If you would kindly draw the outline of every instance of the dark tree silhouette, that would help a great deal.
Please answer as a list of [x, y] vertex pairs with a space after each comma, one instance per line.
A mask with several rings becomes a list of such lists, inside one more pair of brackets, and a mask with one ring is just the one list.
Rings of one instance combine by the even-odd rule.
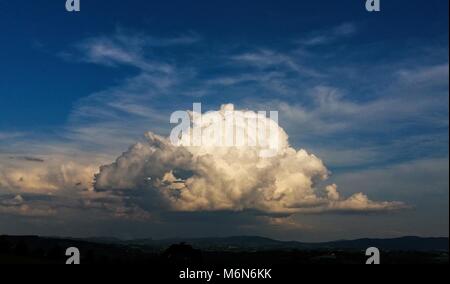
[[23, 256], [28, 256], [30, 251], [28, 246], [25, 241], [21, 240], [17, 245], [14, 250], [16, 255]]
[[180, 265], [187, 265], [202, 264], [202, 254], [200, 250], [195, 249], [190, 245], [183, 243], [175, 244], [171, 246], [163, 253], [162, 257], [164, 261], [171, 264]]
[[6, 254], [10, 252], [11, 247], [11, 243], [9, 241], [2, 237], [0, 237], [0, 254]]

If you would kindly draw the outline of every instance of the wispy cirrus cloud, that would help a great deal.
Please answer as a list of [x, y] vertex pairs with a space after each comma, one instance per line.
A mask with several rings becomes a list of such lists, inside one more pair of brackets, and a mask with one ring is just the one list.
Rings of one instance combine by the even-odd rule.
[[439, 65], [425, 66], [421, 67], [410, 70], [403, 69], [398, 71], [398, 75], [400, 79], [403, 84], [415, 87], [440, 86], [444, 87], [448, 86], [449, 69], [449, 65], [447, 61], [447, 63], [437, 64]]
[[21, 132], [0, 132], [0, 143], [1, 141], [1, 140], [5, 140], [19, 138], [25, 136], [25, 133]]
[[311, 47], [323, 45], [331, 44], [341, 39], [350, 37], [355, 35], [358, 30], [356, 24], [352, 23], [344, 23], [327, 30], [317, 31], [313, 33], [307, 37], [298, 41], [302, 45], [307, 47]]
[[[101, 64], [110, 66], [121, 65], [127, 65], [135, 67], [148, 72], [159, 72], [165, 74], [174, 72], [169, 64], [165, 64], [161, 62], [155, 62], [144, 59], [143, 48], [145, 47], [145, 43], [141, 42], [133, 42], [133, 39], [128, 39], [123, 36], [116, 38], [111, 38], [105, 37], [89, 39], [78, 45], [79, 49], [85, 54], [83, 60], [90, 63]], [[131, 40], [131, 42], [125, 42], [125, 40]]]
[[244, 53], [232, 56], [231, 59], [237, 63], [255, 67], [256, 68], [267, 71], [267, 70], [274, 69], [276, 70], [282, 67], [284, 71], [293, 72], [303, 76], [314, 77], [321, 77], [324, 75], [319, 72], [315, 70], [310, 66], [303, 65], [299, 60], [299, 58], [292, 57], [291, 55], [282, 53], [278, 53], [272, 50], [268, 49], [261, 49], [256, 51]]

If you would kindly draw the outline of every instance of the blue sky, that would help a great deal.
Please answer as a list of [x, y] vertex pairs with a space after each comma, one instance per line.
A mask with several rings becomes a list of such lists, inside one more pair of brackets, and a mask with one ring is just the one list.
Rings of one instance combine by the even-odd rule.
[[[280, 111], [280, 124], [289, 135], [293, 147], [306, 149], [322, 159], [343, 193], [367, 192], [373, 199], [402, 201], [414, 208], [390, 215], [343, 216], [339, 215], [293, 216], [307, 228], [280, 233], [274, 229], [263, 230], [261, 224], [252, 232], [278, 237], [282, 235], [305, 239], [327, 239], [362, 236], [433, 235], [448, 235], [448, 1], [440, 0], [425, 1], [411, 0], [382, 1], [381, 13], [367, 13], [363, 1], [217, 1], [89, 1], [83, 0], [81, 13], [66, 13], [63, 1], [0, 1], [0, 155], [6, 170], [25, 168], [40, 173], [42, 165], [30, 165], [30, 156], [55, 163], [66, 161], [94, 167], [110, 163], [148, 131], [166, 136], [170, 130], [169, 117], [173, 111], [192, 108], [192, 102], [201, 102], [207, 110], [218, 109], [223, 103], [233, 103], [239, 108]], [[33, 200], [49, 192], [15, 186], [6, 187], [0, 183], [0, 196], [24, 195]], [[57, 222], [50, 220], [42, 233], [51, 233]], [[91, 235], [111, 232], [106, 229], [92, 229]], [[170, 235], [172, 228], [161, 228], [161, 236]], [[55, 195], [65, 200], [71, 194], [64, 191]], [[0, 223], [7, 229], [12, 226], [0, 218]], [[67, 234], [79, 231], [74, 224]], [[26, 216], [19, 216], [25, 225], [29, 222]], [[368, 225], [354, 227], [355, 220]], [[411, 217], [420, 224], [410, 224]], [[136, 232], [146, 236], [150, 232]], [[78, 215], [72, 212], [68, 219]]]
[[[226, 3], [222, 1], [196, 1], [190, 4], [183, 1], [169, 1], [165, 4], [148, 1], [135, 1], [127, 4], [122, 1], [87, 1], [83, 4], [83, 13], [72, 15], [61, 12], [61, 5], [43, 3], [39, 1], [25, 1], [18, 3], [2, 1], [1, 7], [2, 35], [2, 62], [1, 75], [8, 84], [2, 84], [2, 93], [8, 101], [2, 105], [2, 128], [26, 128], [33, 122], [33, 127], [62, 125], [76, 100], [109, 85], [112, 80], [119, 80], [127, 70], [106, 70], [90, 65], [75, 64], [69, 65], [56, 55], [83, 38], [100, 34], [110, 34], [120, 27], [147, 33], [154, 36], [170, 37], [194, 31], [207, 39], [203, 44], [204, 49], [215, 54], [214, 48], [230, 47], [234, 45], [261, 46], [284, 50], [293, 48], [294, 39], [350, 21], [361, 28], [358, 37], [346, 39], [344, 44], [360, 51], [357, 61], [352, 60], [352, 64], [376, 64], [406, 56], [413, 46], [417, 48], [424, 45], [446, 45], [447, 17], [445, 6], [449, 4], [444, 1], [385, 1], [382, 14], [370, 15], [356, 1], [346, 1], [338, 3], [334, 1], [282, 1], [276, 4], [271, 1], [246, 1], [242, 3]], [[326, 52], [336, 46], [320, 47], [319, 52]], [[186, 52], [170, 54], [175, 57], [186, 57]], [[383, 51], [383, 58], [378, 58], [377, 49]], [[15, 111], [20, 109], [27, 111], [18, 116]], [[72, 85], [74, 78], [81, 83]], [[44, 107], [35, 108], [38, 102]], [[10, 120], [16, 121], [12, 126]]]

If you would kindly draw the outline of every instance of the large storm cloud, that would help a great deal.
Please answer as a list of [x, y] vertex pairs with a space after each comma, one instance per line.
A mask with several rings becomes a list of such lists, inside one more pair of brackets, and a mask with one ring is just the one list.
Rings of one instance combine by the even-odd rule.
[[[275, 152], [270, 155], [261, 155], [261, 147], [251, 147], [247, 145], [226, 147], [209, 143], [207, 146], [192, 146], [181, 143], [174, 145], [169, 138], [161, 137], [150, 132], [145, 135], [145, 140], [136, 144], [123, 154], [112, 164], [102, 166], [95, 180], [94, 190], [109, 192], [123, 197], [129, 202], [139, 204], [147, 210], [198, 211], [238, 211], [253, 210], [268, 214], [318, 213], [330, 211], [343, 211], [360, 212], [394, 210], [405, 206], [400, 202], [372, 202], [364, 193], [358, 193], [346, 198], [341, 196], [335, 184], [326, 185], [329, 172], [321, 160], [303, 149], [296, 150], [289, 145], [288, 136], [282, 128], [277, 126], [278, 144]], [[210, 133], [210, 128], [215, 128], [217, 123], [225, 123], [225, 114], [227, 109], [234, 109], [231, 104], [206, 114], [201, 125], [202, 133]], [[249, 111], [233, 111], [238, 116], [258, 113]], [[273, 121], [264, 117], [266, 124], [273, 125]], [[192, 125], [188, 131], [189, 135], [194, 132]], [[233, 129], [242, 127], [235, 122]], [[213, 117], [220, 119], [207, 119]]]

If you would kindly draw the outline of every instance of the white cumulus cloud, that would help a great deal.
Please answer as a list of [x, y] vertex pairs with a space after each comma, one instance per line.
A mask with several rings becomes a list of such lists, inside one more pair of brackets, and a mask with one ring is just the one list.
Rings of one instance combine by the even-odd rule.
[[[252, 210], [268, 214], [319, 213], [330, 211], [373, 212], [404, 208], [404, 204], [400, 202], [378, 202], [370, 200], [364, 193], [358, 193], [346, 198], [342, 197], [334, 183], [323, 188], [319, 184], [325, 183], [330, 173], [319, 158], [302, 149], [296, 150], [289, 145], [288, 136], [282, 128], [278, 126], [279, 146], [275, 154], [267, 156], [260, 155], [260, 147], [240, 146], [227, 147], [208, 144], [207, 146], [190, 146], [174, 145], [169, 139], [147, 132], [145, 141], [136, 144], [123, 154], [113, 163], [102, 167], [95, 181], [95, 189], [127, 197], [130, 202], [135, 202], [150, 210], [155, 208], [177, 211], [239, 211]], [[233, 105], [227, 105], [217, 112], [210, 112], [206, 116], [223, 116], [224, 109], [230, 109]], [[206, 125], [202, 125], [203, 130], [211, 129], [211, 123], [223, 123], [219, 120], [212, 120]], [[189, 134], [194, 130], [189, 129]]]

